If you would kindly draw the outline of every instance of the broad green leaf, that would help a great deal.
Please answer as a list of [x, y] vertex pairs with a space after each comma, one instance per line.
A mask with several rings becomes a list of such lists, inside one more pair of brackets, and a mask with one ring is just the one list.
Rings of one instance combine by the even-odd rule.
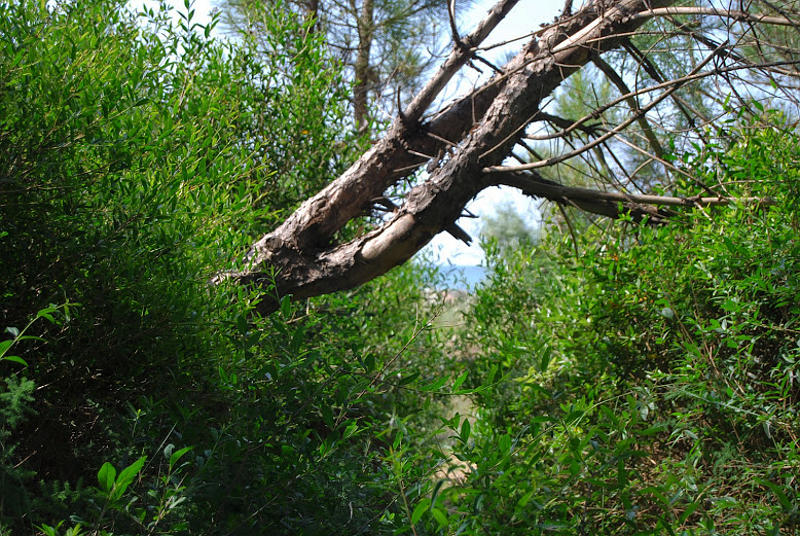
[[55, 528], [49, 525], [45, 524], [39, 525], [35, 527], [40, 531], [46, 536], [58, 536], [58, 528], [63, 524], [62, 520]]
[[121, 497], [132, 482], [143, 466], [147, 456], [143, 456], [121, 471], [115, 482], [113, 492], [111, 496], [112, 499], [117, 499]]
[[447, 516], [442, 510], [434, 507], [435, 508], [431, 508], [431, 513], [434, 518], [438, 522], [441, 527], [445, 527], [449, 524]]
[[112, 490], [116, 477], [117, 472], [113, 465], [108, 462], [105, 462], [100, 469], [97, 476], [101, 491], [108, 493]]
[[44, 318], [52, 323], [55, 323], [55, 320], [51, 313], [47, 311], [39, 311], [36, 318]]
[[471, 426], [469, 420], [465, 418], [461, 426], [460, 440], [466, 443], [470, 436], [471, 430]]

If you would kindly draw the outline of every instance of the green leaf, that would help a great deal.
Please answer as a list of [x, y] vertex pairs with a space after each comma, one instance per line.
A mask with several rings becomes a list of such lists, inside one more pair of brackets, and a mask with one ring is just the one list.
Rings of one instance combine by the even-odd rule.
[[58, 528], [63, 524], [62, 520], [55, 528], [46, 524], [43, 524], [35, 527], [46, 536], [58, 536]]
[[779, 485], [765, 479], [757, 478], [755, 480], [761, 485], [766, 487], [770, 489], [775, 495], [778, 499], [780, 503], [787, 512], [792, 511], [792, 503], [784, 492]]
[[97, 476], [100, 487], [103, 492], [109, 493], [113, 488], [116, 477], [116, 470], [113, 465], [108, 462], [105, 462], [100, 469]]
[[74, 527], [67, 529], [64, 536], [81, 536], [85, 533], [83, 533], [82, 525], [79, 523], [74, 526]]
[[417, 503], [411, 516], [411, 523], [416, 524], [421, 518], [425, 511], [429, 508], [431, 504], [431, 500], [425, 496]]
[[544, 373], [547, 369], [551, 360], [552, 348], [551, 346], [547, 345], [544, 350], [541, 356], [540, 361], [540, 365], [539, 370]]
[[142, 456], [130, 465], [121, 471], [118, 477], [116, 478], [113, 491], [111, 495], [112, 500], [120, 498], [135, 478], [145, 463], [146, 456]]
[[169, 461], [169, 467], [171, 471], [175, 465], [180, 459], [180, 458], [195, 447], [189, 446], [181, 449], [171, 454]]
[[46, 342], [43, 338], [36, 336], [26, 335], [22, 335], [22, 336], [17, 337], [16, 341], [33, 340], [42, 342]]
[[660, 433], [666, 429], [666, 425], [656, 425], [643, 430], [637, 431], [637, 435], [646, 436], [654, 435]]
[[396, 451], [397, 450], [402, 442], [403, 438], [403, 431], [400, 429], [398, 429], [393, 442], [393, 447]]
[[428, 385], [421, 388], [421, 390], [430, 392], [431, 391], [437, 391], [443, 387], [448, 380], [448, 377], [444, 376]]
[[445, 527], [449, 524], [447, 516], [443, 511], [437, 508], [431, 508], [431, 513], [434, 518], [439, 523], [441, 527]]
[[685, 511], [681, 515], [679, 519], [679, 523], [680, 525], [684, 524], [689, 517], [698, 507], [698, 503], [692, 502], [694, 503], [689, 504]]
[[13, 345], [14, 341], [12, 340], [3, 340], [5, 341], [0, 341], [0, 357], [2, 357], [7, 350]]
[[470, 436], [471, 428], [469, 420], [465, 418], [462, 424], [461, 429], [460, 438], [462, 442], [466, 443]]
[[322, 418], [327, 427], [332, 430], [334, 429], [334, 425], [333, 412], [331, 407], [327, 405], [323, 405], [320, 409]]
[[17, 356], [2, 356], [2, 360], [5, 360], [15, 362], [20, 364], [26, 367], [28, 366], [27, 362], [21, 358]]
[[409, 375], [404, 377], [398, 382], [398, 386], [403, 386], [408, 384], [412, 382], [417, 379], [420, 375], [420, 373], [418, 372], [414, 372]]
[[39, 311], [36, 317], [37, 318], [44, 318], [51, 322], [51, 323], [55, 323], [55, 319], [54, 318], [49, 312], [45, 311]]
[[485, 382], [488, 385], [493, 383], [496, 376], [499, 370], [499, 366], [496, 364], [492, 364], [489, 373]]
[[528, 503], [532, 497], [534, 493], [534, 490], [530, 490], [521, 497], [517, 503], [516, 508], [518, 510], [520, 510], [524, 508]]
[[511, 443], [512, 443], [510, 435], [504, 433], [498, 440], [498, 449], [502, 455], [506, 455], [510, 452], [511, 448]]
[[455, 381], [452, 387], [452, 391], [457, 391], [464, 382], [466, 379], [468, 375], [468, 371], [464, 371]]
[[358, 425], [355, 421], [349, 423], [346, 427], [342, 437], [345, 439], [349, 438], [356, 434], [359, 430]]
[[445, 482], [445, 479], [440, 479], [436, 484], [434, 487], [431, 498], [431, 504], [435, 506], [438, 496], [438, 495], [442, 487]]
[[281, 297], [280, 306], [281, 314], [286, 318], [290, 317], [291, 311], [291, 297], [288, 295]]
[[14, 327], [6, 327], [4, 331], [10, 334], [10, 335], [14, 337], [18, 337], [20, 332], [18, 328]]

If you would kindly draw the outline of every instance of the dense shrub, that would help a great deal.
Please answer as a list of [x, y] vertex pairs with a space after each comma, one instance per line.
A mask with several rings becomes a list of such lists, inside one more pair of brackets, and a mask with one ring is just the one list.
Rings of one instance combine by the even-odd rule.
[[[357, 292], [321, 299], [298, 309], [285, 301], [280, 314], [262, 320], [252, 312], [254, 300], [245, 289], [211, 287], [208, 282], [217, 270], [233, 267], [257, 234], [268, 231], [286, 212], [340, 171], [360, 142], [348, 131], [344, 105], [347, 85], [314, 34], [280, 8], [265, 13], [267, 37], [255, 43], [242, 36], [235, 45], [217, 41], [209, 28], [193, 23], [189, 6], [175, 25], [166, 11], [133, 13], [120, 1], [0, 3], [0, 327], [22, 327], [49, 303], [71, 303], [69, 319], [62, 315], [54, 325], [38, 322], [31, 328], [42, 339], [16, 341], [15, 351], [27, 365], [5, 360], [0, 398], [1, 526], [16, 533], [63, 533], [81, 524], [83, 530], [106, 533], [378, 533], [402, 525], [395, 473], [388, 450], [403, 450], [394, 433], [421, 411], [409, 396], [381, 378], [402, 368], [434, 334], [424, 329], [430, 316], [418, 271], [410, 267]], [[413, 481], [422, 464], [400, 475]]]
[[472, 440], [456, 452], [471, 468], [467, 482], [448, 494], [455, 514], [449, 526], [479, 534], [628, 534], [720, 534], [791, 533], [799, 526], [797, 474], [798, 389], [800, 265], [796, 203], [800, 167], [798, 137], [782, 127], [780, 115], [767, 115], [767, 124], [742, 120], [734, 146], [708, 148], [700, 155], [687, 155], [684, 162], [712, 184], [720, 178], [730, 193], [773, 198], [771, 206], [731, 206], [695, 211], [660, 227], [618, 224], [609, 236], [596, 237], [590, 229], [582, 238], [580, 260], [571, 259], [572, 245], [553, 234], [534, 250], [494, 252], [490, 283], [479, 292], [468, 318], [464, 346], [478, 349], [470, 364], [476, 384], [493, 385], [476, 396], [478, 419], [473, 428]]

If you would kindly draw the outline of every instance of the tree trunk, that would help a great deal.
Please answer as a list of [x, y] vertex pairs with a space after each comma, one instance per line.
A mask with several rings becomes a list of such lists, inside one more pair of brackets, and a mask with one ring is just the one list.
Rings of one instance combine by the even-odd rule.
[[374, 29], [374, 5], [373, 0], [364, 0], [357, 20], [358, 32], [357, 58], [354, 67], [354, 74], [355, 78], [353, 91], [354, 115], [355, 125], [359, 132], [364, 132], [368, 125], [368, 90], [371, 79], [370, 72], [370, 58]]

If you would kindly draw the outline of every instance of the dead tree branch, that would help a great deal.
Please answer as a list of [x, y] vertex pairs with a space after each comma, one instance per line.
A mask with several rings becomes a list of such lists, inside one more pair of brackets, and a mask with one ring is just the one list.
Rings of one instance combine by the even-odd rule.
[[[454, 75], [470, 60], [478, 46], [510, 11], [517, 0], [501, 0], [475, 31], [460, 39], [450, 9], [454, 47], [437, 73], [396, 119], [383, 138], [339, 177], [303, 204], [278, 227], [253, 244], [244, 268], [220, 273], [215, 280], [272, 288], [260, 309], [266, 313], [275, 309], [278, 297], [288, 295], [301, 298], [357, 287], [407, 260], [444, 229], [465, 240], [469, 239], [455, 224], [469, 201], [484, 188], [497, 185], [515, 186], [527, 194], [613, 218], [629, 212], [633, 218], [664, 223], [675, 208], [727, 203], [732, 200], [720, 197], [685, 198], [622, 193], [573, 187], [547, 180], [535, 171], [591, 150], [599, 150], [633, 123], [638, 121], [655, 151], [654, 160], [665, 163], [657, 131], [645, 122], [644, 115], [689, 82], [747, 66], [703, 68], [716, 57], [717, 48], [685, 75], [656, 81], [654, 87], [628, 89], [624, 79], [596, 57], [627, 42], [645, 22], [654, 17], [683, 14], [720, 15], [701, 10], [690, 14], [683, 8], [670, 8], [671, 0], [595, 0], [571, 15], [569, 6], [556, 22], [534, 33], [516, 56], [480, 88], [425, 118], [424, 114]], [[553, 93], [565, 79], [594, 59], [624, 94], [617, 101], [627, 101], [632, 111], [630, 117], [600, 134], [587, 122], [600, 116], [601, 110], [570, 124], [543, 110]], [[562, 130], [548, 137], [566, 138], [573, 130], [591, 131], [597, 138], [568, 152], [514, 167], [503, 164], [516, 145], [523, 142], [528, 124], [542, 119], [558, 125]], [[390, 188], [428, 163], [429, 175], [409, 191], [401, 205], [392, 207], [387, 219], [374, 221], [372, 230], [345, 243], [336, 243], [335, 235], [351, 220], [360, 217]], [[787, 18], [730, 11], [726, 16], [756, 23], [783, 24]], [[661, 91], [644, 106], [635, 105], [637, 96], [652, 91]], [[652, 70], [647, 58], [636, 58], [647, 70]]]

